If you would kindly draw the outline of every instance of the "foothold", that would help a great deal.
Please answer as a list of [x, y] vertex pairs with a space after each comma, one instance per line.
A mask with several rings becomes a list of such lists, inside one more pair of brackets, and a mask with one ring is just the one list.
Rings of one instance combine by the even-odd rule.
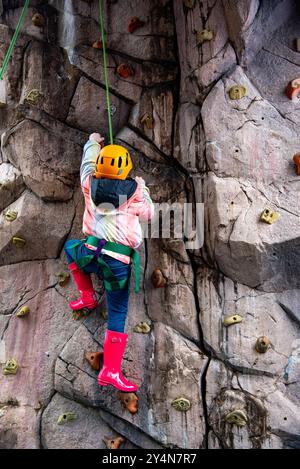
[[297, 52], [300, 52], [300, 38], [296, 38], [295, 43], [295, 47]]
[[171, 404], [172, 407], [179, 411], [184, 412], [188, 411], [191, 407], [191, 404], [189, 400], [183, 397], [179, 397], [179, 398], [174, 399]]
[[57, 423], [58, 425], [62, 425], [68, 422], [73, 421], [77, 419], [77, 414], [72, 412], [67, 412], [59, 416]]
[[258, 353], [266, 353], [270, 347], [270, 341], [266, 336], [262, 336], [258, 338], [256, 342], [255, 349]]
[[241, 410], [234, 410], [225, 416], [225, 418], [226, 422], [242, 427], [247, 425], [248, 420], [247, 416], [245, 412]]
[[61, 272], [56, 274], [56, 277], [58, 277], [58, 282], [61, 287], [67, 286], [66, 285], [70, 279], [70, 275], [69, 272]]
[[141, 124], [143, 124], [148, 130], [153, 129], [154, 125], [154, 120], [152, 116], [150, 114], [146, 113], [141, 119]]
[[134, 327], [133, 331], [137, 333], [140, 333], [147, 334], [151, 332], [151, 324], [150, 324], [146, 322], [141, 322]]
[[17, 373], [19, 366], [17, 360], [13, 358], [9, 359], [8, 359], [3, 367], [3, 374], [6, 375], [14, 375]]
[[151, 277], [152, 283], [155, 288], [162, 288], [166, 286], [167, 280], [164, 276], [162, 272], [159, 268], [158, 268], [154, 270]]
[[298, 153], [294, 155], [293, 160], [295, 164], [296, 170], [297, 175], [300, 176], [300, 153]]
[[300, 92], [300, 78], [297, 78], [291, 81], [290, 81], [286, 89], [286, 94], [288, 98], [292, 100], [296, 100], [297, 99]]
[[138, 17], [132, 17], [129, 22], [128, 26], [128, 30], [131, 34], [135, 32], [135, 31], [143, 26], [144, 26], [145, 22], [141, 21]]
[[40, 90], [37, 89], [33, 89], [29, 91], [26, 96], [25, 101], [29, 103], [29, 104], [36, 105], [44, 95], [43, 94]]
[[4, 216], [5, 216], [6, 221], [11, 222], [15, 220], [16, 220], [18, 213], [18, 212], [10, 210], [8, 210], [6, 211]]
[[186, 8], [192, 9], [194, 5], [194, 0], [183, 0], [183, 3]]
[[12, 242], [16, 247], [21, 248], [23, 248], [25, 246], [26, 242], [26, 240], [22, 238], [18, 237], [14, 237], [12, 238]]
[[247, 96], [247, 89], [245, 86], [241, 85], [235, 85], [229, 89], [229, 93], [230, 99], [235, 100], [237, 100]]
[[106, 308], [105, 308], [101, 310], [101, 316], [106, 322], [108, 318], [108, 312]]
[[20, 317], [24, 317], [28, 315], [30, 312], [30, 308], [27, 306], [22, 306], [24, 307], [20, 308], [16, 314], [16, 316], [20, 318]]
[[198, 31], [197, 34], [197, 45], [201, 45], [205, 42], [208, 42], [214, 39], [214, 34], [211, 30], [205, 29], [201, 31]]
[[125, 440], [124, 438], [120, 436], [113, 439], [110, 438], [105, 436], [103, 439], [104, 443], [105, 443], [107, 448], [110, 449], [119, 449], [121, 445], [125, 442]]
[[134, 415], [138, 412], [138, 397], [136, 394], [132, 393], [119, 392], [118, 397], [122, 404], [124, 408], [126, 408], [130, 413]]
[[122, 63], [117, 67], [117, 71], [118, 75], [122, 78], [128, 78], [134, 76], [134, 71], [132, 67], [128, 64]]
[[101, 50], [103, 49], [103, 44], [102, 40], [98, 40], [100, 41], [95, 41], [92, 46], [93, 48]]
[[93, 369], [97, 371], [101, 370], [100, 369], [100, 361], [103, 357], [103, 352], [86, 352], [85, 355], [86, 360], [87, 360], [92, 368]]
[[280, 214], [267, 208], [266, 208], [262, 214], [260, 220], [270, 225], [279, 220], [280, 216]]
[[91, 311], [92, 310], [86, 309], [79, 310], [77, 311], [73, 311], [73, 320], [77, 321], [85, 317], [88, 317], [90, 315]]
[[45, 24], [45, 20], [43, 16], [41, 14], [37, 13], [33, 15], [32, 19], [32, 23], [37, 27], [43, 27]]
[[231, 325], [241, 323], [243, 321], [243, 317], [240, 317], [242, 316], [235, 314], [237, 315], [228, 316], [224, 317], [223, 324], [223, 325], [227, 327]]

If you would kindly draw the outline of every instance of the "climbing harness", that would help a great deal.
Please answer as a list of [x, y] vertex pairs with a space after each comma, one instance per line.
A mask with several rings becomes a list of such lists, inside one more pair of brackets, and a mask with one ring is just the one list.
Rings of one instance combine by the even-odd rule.
[[28, 7], [29, 7], [30, 0], [26, 0], [19, 20], [14, 34], [7, 53], [4, 60], [0, 73], [0, 80], [2, 80], [8, 64], [10, 58], [16, 43], [22, 24], [24, 21]]
[[[108, 265], [101, 256], [102, 249], [127, 256], [132, 259], [135, 271], [135, 293], [139, 293], [140, 275], [140, 259], [137, 251], [127, 246], [120, 244], [103, 240], [93, 236], [90, 236], [81, 240], [75, 240], [67, 247], [70, 249], [70, 253], [79, 269], [84, 271], [84, 268], [88, 266], [92, 261], [96, 260], [101, 268], [105, 289], [108, 291], [113, 291], [125, 289], [127, 285], [128, 279], [127, 277], [118, 281]], [[83, 256], [82, 257], [78, 256], [78, 248], [83, 244], [87, 244], [97, 249], [92, 254]]]
[[111, 113], [110, 94], [110, 90], [108, 76], [107, 65], [106, 42], [106, 36], [104, 26], [104, 13], [103, 0], [99, 0], [100, 22], [101, 27], [102, 43], [103, 55], [104, 73], [106, 89], [107, 108], [108, 112], [109, 135], [110, 137], [110, 144], [113, 145], [113, 141], [112, 118]]

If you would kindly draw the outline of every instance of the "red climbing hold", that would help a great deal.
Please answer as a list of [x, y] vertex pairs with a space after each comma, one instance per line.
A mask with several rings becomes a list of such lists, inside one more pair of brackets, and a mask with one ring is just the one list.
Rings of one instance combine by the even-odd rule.
[[117, 68], [117, 72], [120, 77], [124, 78], [128, 78], [133, 76], [134, 75], [134, 71], [130, 65], [122, 63]]
[[134, 33], [135, 31], [143, 26], [144, 26], [145, 22], [141, 21], [138, 17], [132, 17], [130, 20], [128, 27], [128, 30], [130, 34]]
[[297, 98], [300, 92], [300, 78], [293, 79], [295, 80], [290, 81], [286, 89], [286, 94], [289, 99], [294, 100]]
[[294, 155], [293, 160], [295, 164], [297, 175], [300, 176], [300, 153], [298, 153]]

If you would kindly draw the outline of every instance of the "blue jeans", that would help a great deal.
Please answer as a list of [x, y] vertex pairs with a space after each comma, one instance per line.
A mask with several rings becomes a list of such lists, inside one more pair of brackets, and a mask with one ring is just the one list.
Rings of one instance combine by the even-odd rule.
[[[123, 288], [125, 289], [114, 291], [106, 291], [107, 304], [108, 308], [108, 321], [107, 328], [112, 331], [124, 333], [126, 320], [128, 312], [129, 292], [129, 288]], [[117, 279], [120, 280], [126, 278], [130, 279], [131, 271], [131, 266], [104, 254], [101, 256], [108, 265]], [[84, 268], [84, 271], [88, 273], [95, 273], [101, 278], [103, 278], [100, 266], [95, 259], [89, 265]], [[79, 248], [77, 254], [78, 258], [94, 253], [82, 244]], [[67, 244], [74, 241], [72, 240], [66, 242], [64, 247], [67, 259], [69, 264], [74, 261]]]

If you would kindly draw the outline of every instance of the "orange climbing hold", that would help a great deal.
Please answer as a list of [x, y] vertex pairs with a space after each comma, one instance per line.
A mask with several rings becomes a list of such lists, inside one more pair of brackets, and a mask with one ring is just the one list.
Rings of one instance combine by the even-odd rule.
[[300, 92], [300, 78], [293, 79], [295, 80], [290, 81], [286, 89], [286, 94], [289, 99], [293, 100], [297, 99], [298, 96]]
[[110, 449], [119, 449], [121, 445], [125, 442], [125, 440], [124, 438], [119, 436], [113, 439], [108, 437], [104, 437], [103, 440], [106, 445], [107, 448]]
[[159, 268], [156, 268], [153, 272], [151, 277], [152, 283], [155, 288], [162, 288], [166, 286], [167, 281], [162, 272]]
[[134, 71], [132, 67], [128, 64], [122, 63], [117, 67], [117, 71], [118, 75], [122, 78], [128, 78], [134, 76]]
[[92, 368], [93, 369], [97, 371], [100, 371], [100, 362], [103, 357], [103, 352], [86, 352], [85, 355], [86, 360], [87, 360]]
[[138, 412], [138, 397], [136, 394], [132, 393], [123, 392], [119, 392], [118, 397], [122, 404], [124, 408], [126, 408], [130, 413], [134, 415]]
[[135, 31], [143, 26], [144, 26], [145, 22], [141, 21], [138, 17], [132, 17], [130, 20], [128, 27], [128, 30], [130, 34], [134, 33]]
[[101, 50], [103, 49], [103, 44], [102, 40], [98, 41], [95, 41], [92, 46], [93, 48]]

